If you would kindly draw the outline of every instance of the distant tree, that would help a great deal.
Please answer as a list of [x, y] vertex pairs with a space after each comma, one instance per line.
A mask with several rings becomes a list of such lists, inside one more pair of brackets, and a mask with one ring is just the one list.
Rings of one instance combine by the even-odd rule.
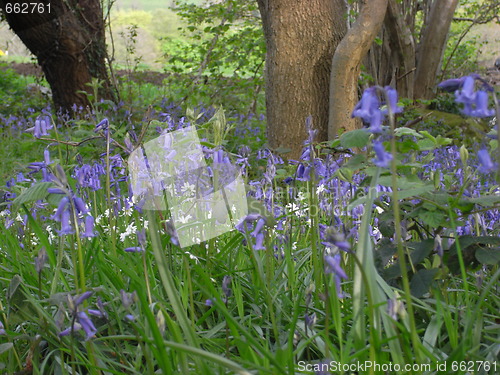
[[114, 92], [107, 71], [106, 58], [107, 54], [106, 49], [103, 15], [100, 0], [42, 0], [35, 3], [27, 1], [0, 0], [0, 7], [2, 15], [27, 47], [36, 57], [52, 90], [54, 105], [58, 109], [71, 111], [74, 104], [78, 106], [86, 106], [90, 105], [88, 98], [83, 92], [91, 92], [89, 84], [94, 77], [101, 81], [100, 97], [114, 99]]

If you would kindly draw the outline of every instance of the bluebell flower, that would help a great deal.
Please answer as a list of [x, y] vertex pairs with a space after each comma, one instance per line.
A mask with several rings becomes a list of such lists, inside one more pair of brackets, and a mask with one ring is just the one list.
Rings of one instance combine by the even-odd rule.
[[44, 161], [46, 165], [50, 165], [52, 163], [50, 159], [50, 153], [48, 149], [45, 149], [44, 152]]
[[369, 131], [374, 134], [379, 134], [383, 132], [382, 126], [383, 116], [381, 111], [377, 111], [373, 114], [372, 119], [370, 123], [369, 130]]
[[305, 325], [310, 329], [312, 329], [316, 323], [317, 319], [316, 313], [313, 312], [312, 314], [305, 314], [304, 319]]
[[77, 319], [81, 327], [84, 331], [86, 335], [86, 337], [85, 341], [86, 341], [93, 337], [97, 333], [97, 329], [96, 328], [90, 319], [85, 312], [81, 311], [80, 310], [77, 314]]
[[388, 300], [387, 303], [387, 312], [390, 317], [394, 320], [397, 320], [398, 315], [400, 315], [404, 313], [404, 308], [403, 303], [399, 300], [399, 296], [397, 294], [395, 297]]
[[58, 231], [59, 235], [64, 235], [71, 234], [75, 233], [70, 223], [70, 209], [68, 208], [62, 212], [60, 220], [61, 224], [61, 229], [62, 230]]
[[471, 104], [475, 101], [476, 97], [475, 86], [475, 77], [471, 76], [466, 76], [464, 79], [463, 84], [460, 89], [455, 92], [456, 102], [461, 103], [467, 103]]
[[136, 320], [135, 316], [131, 314], [126, 314], [125, 317], [126, 320], [132, 322]]
[[455, 78], [446, 80], [438, 84], [437, 87], [447, 92], [454, 92], [460, 88], [463, 84], [466, 77], [463, 77], [459, 78]]
[[232, 294], [232, 290], [230, 287], [230, 286], [232, 279], [230, 276], [226, 275], [227, 276], [224, 276], [222, 283], [222, 290], [225, 296], [224, 299], [224, 303], [228, 303], [227, 302], [229, 298]]
[[102, 130], [103, 130], [105, 133], [109, 126], [109, 122], [107, 118], [105, 118], [99, 122], [95, 127], [94, 132], [96, 132], [96, 133]]
[[127, 309], [137, 300], [137, 294], [135, 291], [132, 293], [128, 293], [124, 291], [126, 290], [121, 289], [120, 292], [121, 301], [124, 308]]
[[343, 234], [332, 227], [327, 227], [324, 231], [323, 237], [325, 241], [322, 242], [322, 244], [330, 248], [338, 248], [343, 251], [350, 252], [350, 244], [345, 238], [344, 234]]
[[[387, 105], [391, 110], [392, 114], [395, 114], [400, 113], [403, 111], [403, 107], [397, 105], [398, 101], [398, 95], [397, 91], [393, 88], [389, 86], [384, 87], [388, 101]], [[388, 114], [389, 112], [387, 108], [383, 108], [381, 112], [384, 114]]]
[[379, 111], [380, 103], [378, 98], [376, 94], [376, 87], [370, 87], [363, 92], [361, 100], [357, 104], [353, 110], [352, 117], [359, 117], [363, 119], [367, 123], [371, 123], [373, 118], [374, 114]]
[[[352, 117], [360, 117], [365, 125], [369, 125], [369, 132], [376, 134], [382, 133], [382, 123], [385, 117], [389, 112], [389, 108], [393, 114], [400, 113], [403, 108], [397, 105], [398, 99], [398, 95], [396, 90], [389, 86], [383, 88], [375, 86], [365, 90], [360, 101], [358, 102], [353, 111]], [[377, 94], [377, 90], [380, 90], [384, 92], [387, 99], [386, 107], [381, 108], [381, 104]]]
[[124, 249], [125, 252], [129, 252], [136, 253], [144, 252], [144, 250], [143, 248], [139, 246], [134, 246], [136, 247], [129, 247]]
[[93, 216], [89, 215], [88, 214], [85, 218], [85, 230], [83, 234], [81, 235], [84, 237], [94, 237], [96, 236], [96, 232], [94, 230], [94, 220]]
[[329, 274], [333, 274], [336, 288], [336, 291], [338, 298], [343, 298], [344, 296], [341, 289], [341, 283], [342, 279], [347, 280], [348, 278], [346, 272], [342, 268], [340, 264], [341, 260], [341, 255], [338, 253], [333, 256], [328, 255], [324, 257], [326, 266], [325, 273]]
[[490, 155], [486, 149], [481, 149], [483, 150], [478, 151], [477, 155], [480, 163], [479, 171], [482, 173], [487, 174], [493, 172], [497, 170], [497, 163], [494, 163], [491, 159]]
[[264, 233], [260, 232], [255, 236], [256, 240], [255, 244], [253, 247], [254, 250], [266, 250], [266, 249], [263, 243], [264, 239]]
[[465, 115], [475, 117], [489, 117], [494, 115], [495, 111], [488, 109], [488, 93], [483, 90], [475, 91], [475, 82], [478, 80], [483, 82], [483, 88], [488, 91], [492, 91], [492, 88], [486, 83], [476, 74], [471, 75], [454, 80], [448, 80], [441, 83], [441, 84], [437, 86], [450, 91], [452, 87], [459, 87], [455, 92], [455, 101], [464, 105], [462, 111]]
[[256, 237], [260, 233], [266, 222], [264, 218], [262, 217], [260, 217], [257, 221], [254, 231], [250, 234], [251, 236]]
[[0, 336], [5, 335], [7, 334], [4, 326], [1, 320], [0, 323]]
[[93, 291], [88, 291], [79, 295], [72, 299], [72, 304], [75, 306], [72, 306], [72, 309], [75, 309], [85, 301], [93, 295]]
[[373, 143], [373, 149], [375, 153], [376, 157], [376, 158], [372, 160], [375, 165], [382, 168], [387, 168], [391, 165], [389, 164], [393, 157], [392, 154], [389, 153], [385, 151], [384, 147], [382, 142], [375, 140]]
[[254, 250], [265, 250], [265, 247], [263, 246], [264, 234], [263, 228], [266, 223], [265, 217], [260, 214], [256, 213], [250, 213], [238, 223], [235, 227], [237, 230], [244, 234], [247, 230], [247, 224], [253, 221], [257, 221], [254, 230], [249, 234], [256, 239], [256, 243], [253, 247]]
[[39, 116], [35, 121], [34, 127], [32, 127], [28, 129], [25, 130], [28, 132], [33, 132], [33, 134], [35, 138], [39, 138], [42, 136], [48, 136], [49, 134], [47, 130], [52, 128], [51, 121], [50, 123], [50, 118], [47, 116]]
[[492, 109], [488, 109], [488, 93], [484, 91], [479, 91], [476, 93], [475, 108], [476, 109], [473, 109], [468, 113], [467, 114], [464, 108], [464, 113], [471, 116], [476, 117], [482, 118], [483, 117], [490, 117], [494, 115], [496, 111]]
[[42, 247], [39, 251], [37, 256], [35, 259], [35, 269], [38, 274], [40, 274], [41, 273], [46, 262], [48, 257], [45, 247]]
[[300, 181], [309, 181], [310, 177], [310, 167], [303, 164], [300, 164], [297, 169], [296, 175], [296, 179]]

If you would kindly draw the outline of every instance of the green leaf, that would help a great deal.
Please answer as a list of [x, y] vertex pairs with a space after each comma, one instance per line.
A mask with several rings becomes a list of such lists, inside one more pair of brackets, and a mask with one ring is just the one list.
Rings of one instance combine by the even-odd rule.
[[500, 248], [480, 248], [476, 251], [475, 256], [478, 261], [483, 264], [494, 265], [500, 263]]
[[[434, 187], [430, 184], [426, 184], [428, 185], [424, 185], [406, 189], [399, 191], [398, 192], [398, 199], [405, 199], [419, 196], [434, 190]], [[392, 193], [388, 193], [389, 196], [392, 196]], [[415, 186], [415, 184], [412, 185]]]
[[419, 264], [431, 253], [434, 248], [434, 239], [427, 239], [420, 242], [410, 243], [408, 247], [412, 250], [410, 256], [413, 264]]
[[364, 162], [366, 161], [366, 159], [365, 155], [361, 154], [356, 154], [349, 158], [347, 162], [343, 167], [348, 168], [352, 170], [356, 170], [362, 167]]
[[431, 285], [433, 281], [435, 276], [440, 269], [434, 268], [432, 269], [422, 269], [417, 272], [413, 277], [410, 283], [410, 287], [412, 295], [417, 298], [421, 297], [428, 292]]
[[452, 143], [452, 140], [449, 138], [443, 137], [439, 135], [438, 136], [436, 139], [436, 144], [439, 146], [444, 146], [448, 145]]
[[482, 205], [483, 206], [491, 207], [498, 203], [500, 203], [500, 196], [494, 195], [484, 195], [482, 196], [468, 199], [469, 202]]
[[41, 182], [32, 186], [25, 190], [18, 196], [14, 199], [13, 204], [13, 210], [16, 211], [22, 204], [39, 200], [45, 199], [49, 194], [47, 190], [48, 188], [53, 186], [53, 182]]
[[422, 211], [418, 214], [418, 218], [424, 222], [426, 224], [434, 228], [436, 228], [440, 226], [443, 221], [446, 217], [446, 214], [440, 211], [434, 211], [420, 210]]
[[427, 139], [421, 139], [423, 140], [419, 140], [417, 143], [418, 146], [420, 151], [433, 150], [435, 147], [435, 143], [433, 140]]
[[[487, 244], [492, 245], [496, 245], [496, 246], [500, 245], [500, 237], [494, 236], [477, 236], [465, 235], [461, 236], [457, 239], [460, 245], [460, 248], [463, 250], [472, 245], [480, 244], [483, 245]], [[449, 253], [456, 253], [456, 242], [450, 246]]]
[[340, 138], [341, 145], [345, 148], [361, 148], [367, 145], [369, 138], [370, 134], [363, 129], [358, 129], [356, 130], [350, 131], [343, 134]]
[[405, 139], [403, 140], [398, 140], [397, 145], [398, 152], [402, 153], [406, 153], [413, 150], [418, 151], [419, 149], [418, 144], [412, 139]]
[[396, 128], [394, 132], [396, 137], [400, 137], [406, 135], [413, 136], [417, 138], [423, 138], [423, 137], [420, 133], [413, 129], [405, 127], [399, 127], [401, 128]]

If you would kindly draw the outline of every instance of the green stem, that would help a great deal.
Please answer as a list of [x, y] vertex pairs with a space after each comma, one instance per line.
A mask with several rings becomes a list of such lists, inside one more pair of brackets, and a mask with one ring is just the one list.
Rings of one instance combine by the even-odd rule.
[[393, 156], [391, 163], [391, 173], [393, 213], [395, 226], [395, 239], [397, 247], [397, 252], [401, 271], [403, 288], [405, 300], [407, 307], [410, 327], [411, 337], [417, 363], [422, 363], [422, 360], [420, 351], [421, 343], [418, 336], [415, 320], [409, 280], [407, 270], [406, 254], [404, 250], [402, 240], [400, 208], [398, 194], [398, 184], [396, 160], [396, 156], [397, 152], [396, 148], [395, 127], [395, 120], [389, 104], [388, 108], [391, 133], [391, 153]]

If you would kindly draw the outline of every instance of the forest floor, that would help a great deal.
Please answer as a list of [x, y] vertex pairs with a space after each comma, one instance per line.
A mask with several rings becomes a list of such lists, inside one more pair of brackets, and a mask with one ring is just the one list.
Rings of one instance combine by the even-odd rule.
[[[154, 85], [161, 86], [163, 82], [163, 80], [169, 76], [169, 74], [155, 71], [130, 71], [122, 69], [112, 71], [115, 76], [121, 78], [126, 77], [126, 78], [138, 83], [150, 83]], [[34, 63], [23, 63], [9, 62], [4, 69], [13, 69], [18, 74], [26, 76], [33, 76], [40, 79], [43, 79], [43, 73], [41, 67]]]
[[[149, 83], [158, 86], [162, 86], [163, 82], [169, 75], [168, 73], [148, 70], [149, 71], [131, 71], [123, 69], [118, 69], [113, 71], [114, 76], [118, 79], [123, 78], [139, 83]], [[3, 69], [11, 68], [18, 74], [26, 76], [33, 76], [39, 79], [43, 79], [43, 73], [41, 67], [34, 63], [23, 63], [9, 62]], [[485, 68], [481, 74], [485, 80], [493, 86], [500, 87], [500, 70], [493, 66]], [[2, 68], [0, 65], [0, 71]]]

